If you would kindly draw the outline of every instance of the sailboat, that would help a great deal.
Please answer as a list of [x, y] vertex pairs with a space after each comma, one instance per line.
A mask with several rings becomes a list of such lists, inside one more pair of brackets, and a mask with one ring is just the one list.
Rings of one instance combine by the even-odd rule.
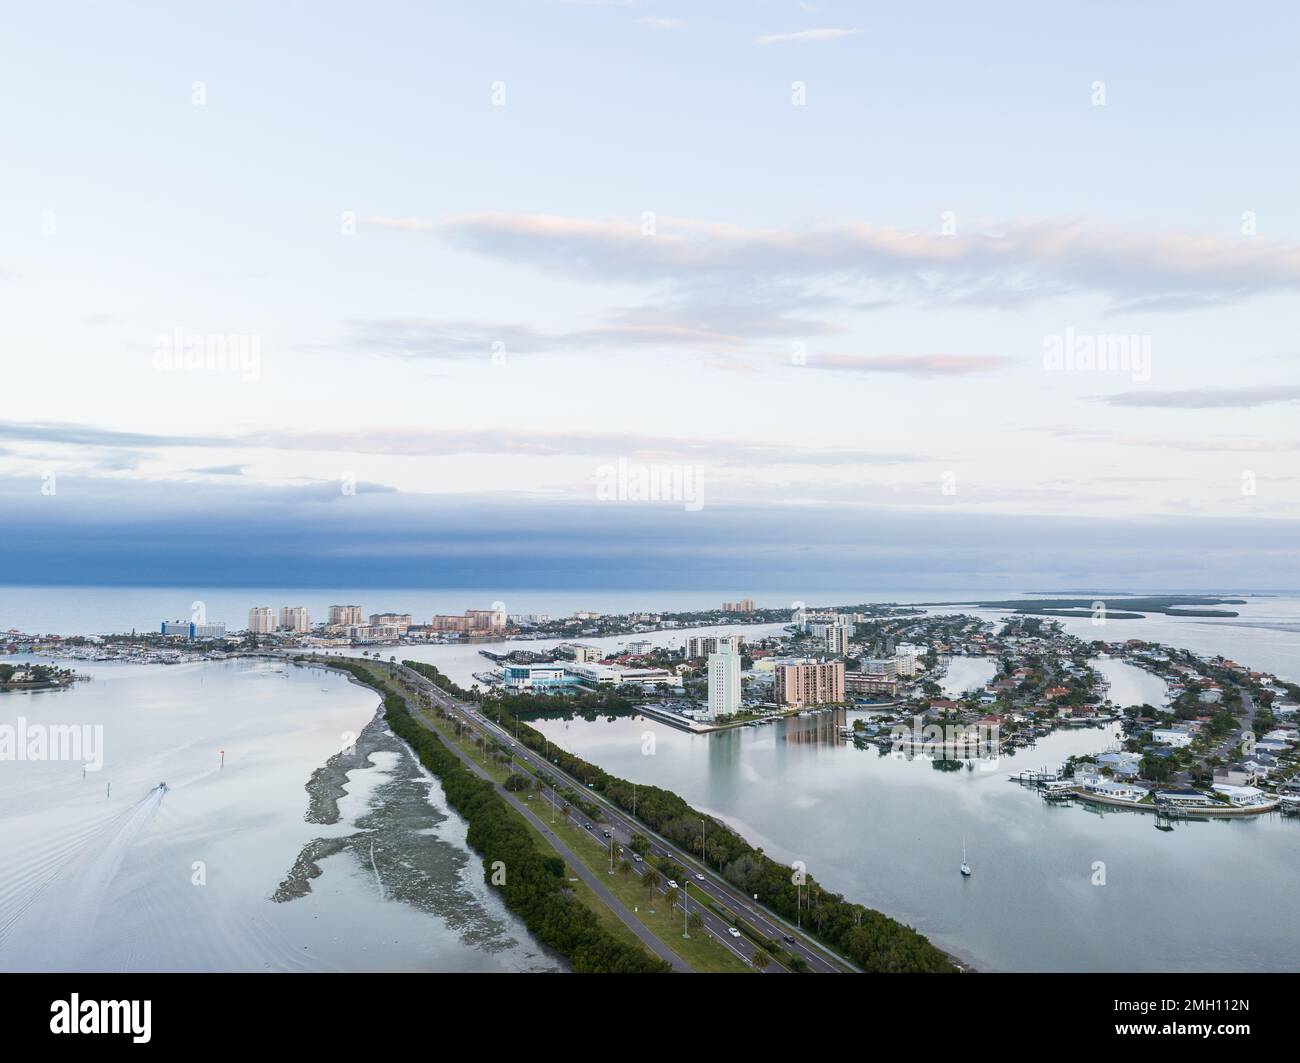
[[963, 836], [963, 855], [962, 862], [960, 866], [960, 872], [962, 876], [968, 877], [972, 875], [972, 870], [967, 862], [966, 853], [966, 846], [965, 839]]

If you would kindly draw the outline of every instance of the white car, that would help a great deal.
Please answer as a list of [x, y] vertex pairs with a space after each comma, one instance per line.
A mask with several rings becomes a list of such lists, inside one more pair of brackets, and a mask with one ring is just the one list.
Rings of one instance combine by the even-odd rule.
[[704, 874], [696, 872], [694, 877], [698, 880], [704, 881], [705, 877]]
[[728, 933], [733, 937], [737, 938], [741, 937], [741, 933], [738, 928], [734, 927], [728, 927]]
[[668, 880], [667, 884], [668, 888], [675, 890], [679, 888], [677, 882], [674, 880]]

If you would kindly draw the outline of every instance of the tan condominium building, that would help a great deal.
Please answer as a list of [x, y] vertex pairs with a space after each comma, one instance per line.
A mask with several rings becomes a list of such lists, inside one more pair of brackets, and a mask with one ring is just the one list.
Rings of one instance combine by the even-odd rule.
[[465, 612], [471, 623], [471, 629], [477, 631], [486, 630], [497, 631], [506, 628], [507, 618], [504, 610], [491, 609], [485, 610], [472, 609]]
[[361, 625], [365, 623], [361, 607], [357, 605], [331, 605], [329, 612], [329, 626], [334, 627]]
[[508, 621], [504, 610], [472, 610], [466, 610], [464, 616], [444, 615], [433, 615], [430, 625], [431, 629], [439, 632], [484, 633], [504, 630]]
[[305, 632], [310, 630], [310, 621], [307, 607], [293, 607], [285, 606], [280, 609], [279, 628], [295, 632]]
[[254, 607], [249, 610], [247, 631], [254, 634], [271, 634], [275, 629], [275, 615], [272, 607]]
[[828, 662], [812, 662], [805, 661], [781, 663], [776, 666], [774, 684], [775, 696], [777, 704], [801, 706], [844, 702], [845, 697], [845, 669], [842, 661]]
[[405, 634], [411, 626], [412, 618], [410, 614], [384, 613], [380, 614], [370, 614], [369, 625], [374, 628], [385, 627], [395, 627], [399, 634]]

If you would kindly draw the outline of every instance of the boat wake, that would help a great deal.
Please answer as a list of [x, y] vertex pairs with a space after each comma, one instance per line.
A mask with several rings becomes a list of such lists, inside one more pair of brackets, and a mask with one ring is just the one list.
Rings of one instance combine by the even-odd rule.
[[41, 955], [43, 967], [68, 970], [92, 943], [94, 926], [127, 852], [158, 811], [168, 787], [161, 783], [140, 800], [107, 821], [72, 837], [24, 865], [20, 864], [0, 899], [0, 954], [12, 950], [19, 956]]

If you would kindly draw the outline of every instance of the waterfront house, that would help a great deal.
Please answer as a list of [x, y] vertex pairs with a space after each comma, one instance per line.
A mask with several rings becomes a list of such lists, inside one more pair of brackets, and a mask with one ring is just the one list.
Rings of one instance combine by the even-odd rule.
[[1137, 804], [1148, 795], [1148, 791], [1141, 787], [1125, 783], [1112, 781], [1099, 774], [1086, 774], [1081, 776], [1076, 776], [1076, 781], [1085, 794], [1090, 794], [1106, 799]]
[[1188, 730], [1181, 728], [1156, 728], [1151, 731], [1151, 738], [1155, 743], [1178, 748], [1182, 748], [1191, 744], [1192, 736]]
[[1212, 807], [1221, 803], [1211, 796], [1201, 791], [1189, 788], [1161, 791], [1156, 794], [1156, 803], [1182, 807]]
[[1271, 799], [1258, 788], [1250, 786], [1235, 786], [1216, 783], [1213, 787], [1214, 791], [1226, 797], [1233, 806], [1246, 808], [1272, 804]]
[[1096, 761], [1102, 767], [1110, 768], [1113, 776], [1120, 778], [1136, 778], [1140, 772], [1141, 755], [1137, 753], [1124, 751], [1111, 751], [1097, 756]]

